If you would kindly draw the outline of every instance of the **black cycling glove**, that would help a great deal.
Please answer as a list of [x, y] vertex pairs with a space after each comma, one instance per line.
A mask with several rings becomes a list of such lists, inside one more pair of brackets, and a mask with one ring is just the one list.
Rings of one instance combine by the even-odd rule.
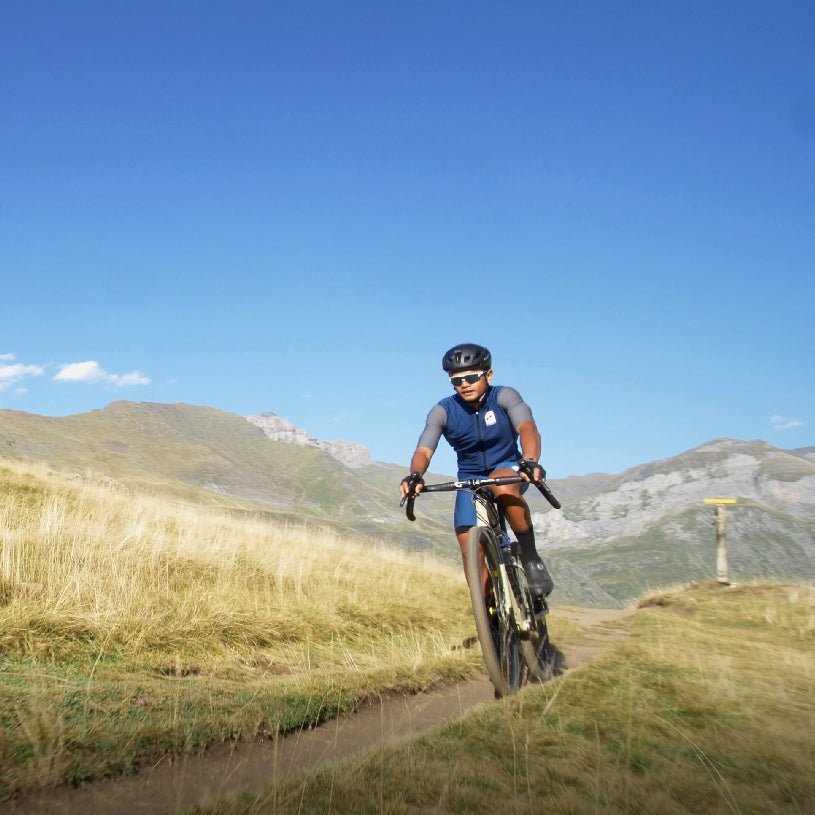
[[420, 484], [424, 485], [424, 480], [419, 472], [413, 472], [404, 478], [403, 478], [401, 483], [408, 485], [409, 493], [414, 493], [417, 485]]
[[546, 476], [546, 471], [537, 461], [529, 459], [525, 459], [519, 462], [519, 470], [528, 476], [529, 478], [534, 480], [534, 469], [540, 469], [541, 473], [541, 480], [545, 480]]

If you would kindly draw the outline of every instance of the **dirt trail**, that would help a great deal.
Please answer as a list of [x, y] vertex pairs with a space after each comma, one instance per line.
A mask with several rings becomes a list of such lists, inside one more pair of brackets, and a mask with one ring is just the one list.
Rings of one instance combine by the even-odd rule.
[[[390, 696], [368, 706], [348, 717], [271, 741], [219, 746], [207, 751], [206, 755], [188, 757], [146, 768], [137, 776], [100, 781], [77, 789], [62, 787], [9, 802], [0, 802], [0, 812], [16, 815], [165, 815], [196, 804], [203, 805], [239, 791], [259, 792], [271, 782], [292, 773], [315, 769], [363, 750], [409, 738], [459, 716], [477, 706], [494, 700], [492, 685], [485, 677], [413, 696]], [[557, 616], [577, 622], [583, 635], [579, 644], [561, 647], [566, 669], [573, 669], [588, 662], [624, 635], [621, 631], [602, 627], [629, 614], [633, 610], [589, 609], [568, 608], [556, 610]]]

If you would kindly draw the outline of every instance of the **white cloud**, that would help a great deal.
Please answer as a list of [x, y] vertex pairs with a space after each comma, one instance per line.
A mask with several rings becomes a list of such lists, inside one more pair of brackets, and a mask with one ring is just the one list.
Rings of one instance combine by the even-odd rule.
[[781, 431], [802, 427], [806, 424], [801, 420], [796, 418], [786, 417], [778, 415], [774, 415], [770, 419], [771, 428], [776, 431]]
[[121, 387], [132, 385], [145, 385], [150, 384], [151, 380], [136, 369], [128, 374], [121, 375], [113, 374], [108, 375], [108, 380]]
[[123, 387], [133, 385], [149, 385], [151, 381], [147, 376], [136, 370], [126, 374], [114, 374], [108, 373], [94, 360], [86, 361], [62, 365], [57, 374], [53, 377], [54, 381], [65, 382], [94, 383], [102, 381], [111, 383], [117, 387]]
[[[22, 379], [41, 375], [45, 372], [41, 366], [33, 365], [27, 365], [19, 363], [11, 364], [0, 364], [0, 391], [4, 391]], [[0, 360], [7, 361], [15, 357], [7, 354], [0, 357]]]
[[15, 359], [14, 354], [0, 354], [0, 361], [10, 361]]
[[62, 365], [59, 371], [54, 377], [54, 381], [79, 382], [91, 383], [104, 379], [107, 375], [95, 360]]

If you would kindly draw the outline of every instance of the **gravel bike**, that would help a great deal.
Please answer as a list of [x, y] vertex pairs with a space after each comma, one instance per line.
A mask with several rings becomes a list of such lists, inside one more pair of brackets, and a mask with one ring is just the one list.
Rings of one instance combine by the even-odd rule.
[[[546, 619], [548, 606], [544, 597], [531, 594], [517, 544], [508, 537], [501, 507], [489, 487], [526, 482], [520, 475], [455, 481], [425, 485], [421, 493], [467, 490], [471, 493], [478, 523], [469, 531], [465, 561], [465, 570], [478, 637], [486, 667], [497, 697], [514, 693], [528, 680], [543, 681], [551, 677], [553, 669], [553, 655], [550, 647]], [[561, 509], [560, 503], [543, 479], [534, 484], [554, 508]], [[408, 520], [415, 520], [414, 503], [417, 493], [410, 493], [402, 500]], [[487, 587], [483, 584], [481, 566], [484, 561], [487, 567]]]

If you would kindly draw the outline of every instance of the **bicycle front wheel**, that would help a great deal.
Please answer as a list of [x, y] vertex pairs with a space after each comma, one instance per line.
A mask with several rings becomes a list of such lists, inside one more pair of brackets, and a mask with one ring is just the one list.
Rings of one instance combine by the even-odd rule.
[[[487, 671], [498, 697], [517, 692], [521, 683], [522, 674], [518, 634], [511, 611], [511, 598], [507, 596], [501, 577], [501, 564], [497, 541], [494, 533], [489, 527], [473, 527], [469, 533], [465, 565], [465, 571], [469, 589], [477, 633]], [[481, 569], [481, 562], [486, 562], [489, 576], [485, 595]]]

